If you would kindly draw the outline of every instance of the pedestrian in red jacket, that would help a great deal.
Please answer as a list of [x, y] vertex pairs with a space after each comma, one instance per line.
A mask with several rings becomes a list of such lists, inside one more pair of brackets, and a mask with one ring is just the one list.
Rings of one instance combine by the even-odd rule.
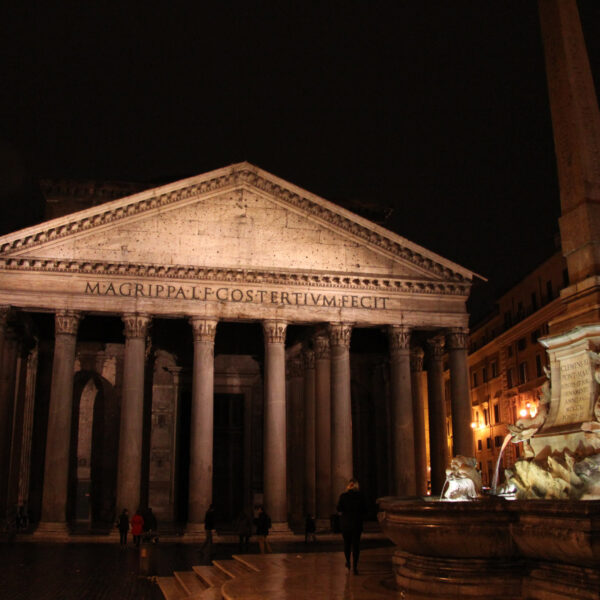
[[140, 513], [139, 508], [134, 515], [131, 520], [131, 531], [133, 539], [135, 546], [139, 546], [141, 538], [143, 532], [143, 528], [144, 520]]

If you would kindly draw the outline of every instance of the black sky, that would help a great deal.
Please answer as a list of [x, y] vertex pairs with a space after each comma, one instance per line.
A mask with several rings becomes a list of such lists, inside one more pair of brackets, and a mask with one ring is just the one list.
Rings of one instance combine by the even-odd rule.
[[[343, 2], [147, 3], [76, 2], [68, 3], [12, 3], [2, 17], [2, 83], [0, 91], [0, 193], [3, 203], [3, 232], [39, 219], [33, 200], [36, 181], [46, 177], [164, 182], [246, 160], [334, 202], [355, 201], [393, 208], [388, 228], [490, 279], [478, 294], [489, 298], [513, 283], [552, 252], [560, 212], [551, 125], [536, 2], [532, 0], [348, 1]], [[600, 1], [580, 0], [579, 4], [595, 76], [600, 78]]]

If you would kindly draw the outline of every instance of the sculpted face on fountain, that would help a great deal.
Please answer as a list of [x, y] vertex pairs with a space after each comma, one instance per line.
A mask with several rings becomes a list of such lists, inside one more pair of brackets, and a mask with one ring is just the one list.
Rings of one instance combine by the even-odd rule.
[[482, 485], [482, 480], [480, 472], [476, 468], [477, 462], [475, 458], [458, 455], [451, 460], [450, 466], [446, 471], [446, 480], [447, 488], [442, 497], [449, 500], [468, 500], [480, 497]]

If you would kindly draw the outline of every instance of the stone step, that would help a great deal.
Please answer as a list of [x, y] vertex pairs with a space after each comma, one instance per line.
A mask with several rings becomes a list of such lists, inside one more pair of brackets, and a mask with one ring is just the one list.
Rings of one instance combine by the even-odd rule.
[[199, 566], [193, 566], [192, 568], [196, 575], [210, 588], [215, 588], [219, 589], [223, 584], [230, 579], [230, 576], [226, 575], [223, 571], [214, 566], [204, 565]]
[[240, 577], [252, 573], [256, 572], [256, 570], [252, 569], [248, 566], [234, 559], [230, 560], [217, 560], [213, 561], [214, 566], [220, 569], [231, 578]]
[[221, 587], [213, 587], [207, 589], [203, 592], [189, 599], [190, 600], [223, 600], [223, 596], [221, 592]]
[[184, 600], [189, 596], [176, 579], [175, 577], [157, 577], [156, 581], [165, 599], [166, 600]]
[[189, 596], [205, 591], [208, 586], [198, 577], [194, 571], [175, 571], [174, 576], [178, 583]]

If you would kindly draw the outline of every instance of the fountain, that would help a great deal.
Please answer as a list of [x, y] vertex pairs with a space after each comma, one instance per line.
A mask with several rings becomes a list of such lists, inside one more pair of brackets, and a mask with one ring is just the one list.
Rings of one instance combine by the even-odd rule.
[[455, 456], [446, 472], [446, 483], [440, 499], [407, 499], [387, 497], [379, 500], [379, 519], [383, 530], [398, 547], [394, 556], [396, 583], [415, 597], [453, 597], [552, 599], [567, 598], [600, 599], [600, 357], [591, 347], [600, 347], [600, 326], [579, 328], [569, 332], [567, 344], [561, 335], [541, 340], [548, 349], [551, 367], [547, 374], [549, 378], [542, 388], [539, 411], [509, 427], [501, 452], [511, 440], [525, 445], [524, 458], [505, 471], [506, 482], [498, 488], [499, 456], [490, 495], [481, 495], [481, 478], [474, 458]]

